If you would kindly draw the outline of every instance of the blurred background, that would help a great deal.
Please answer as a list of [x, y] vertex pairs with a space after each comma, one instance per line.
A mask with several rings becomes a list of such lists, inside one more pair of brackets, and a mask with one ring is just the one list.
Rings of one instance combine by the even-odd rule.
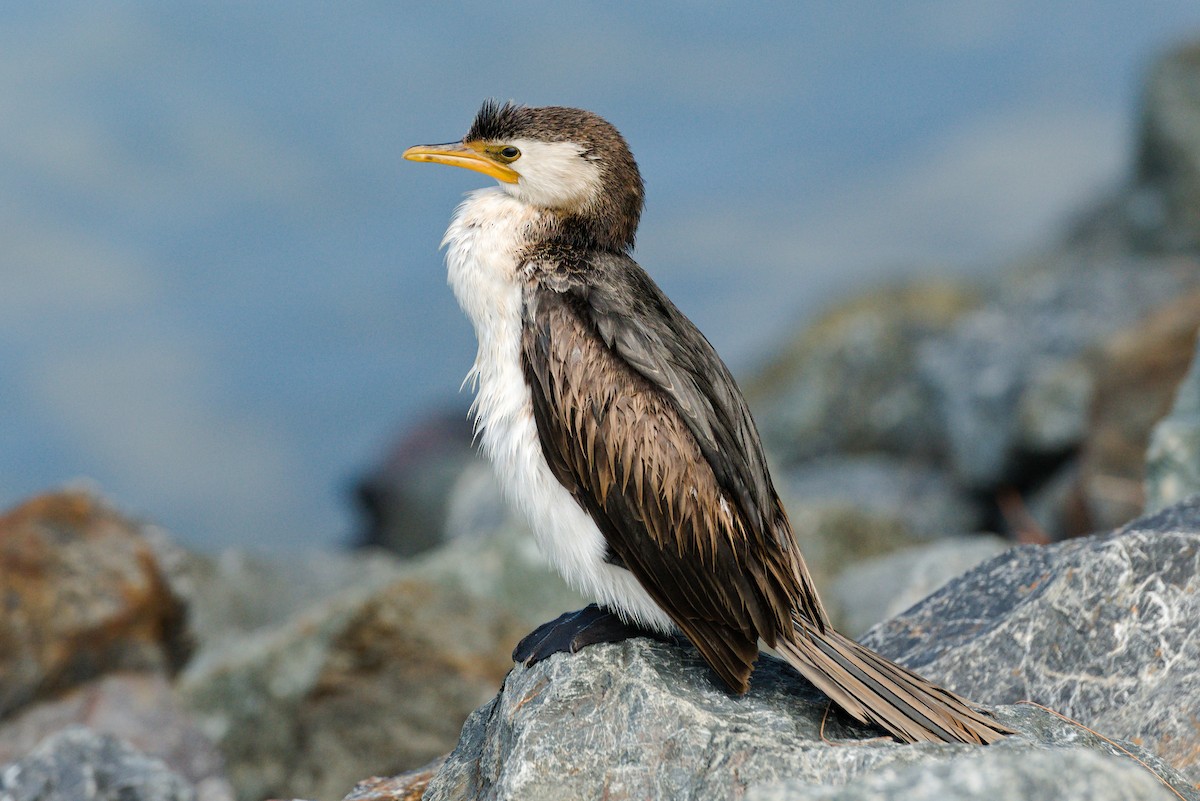
[[1200, 5], [1191, 0], [1129, 3], [1005, 2], [796, 3], [765, 6], [667, 2], [627, 10], [600, 3], [50, 3], [5, 5], [0, 21], [0, 505], [84, 477], [132, 511], [161, 522], [189, 545], [209, 550], [237, 543], [277, 549], [345, 543], [353, 527], [349, 489], [396, 435], [433, 412], [467, 406], [456, 391], [474, 355], [473, 337], [446, 284], [438, 243], [460, 194], [487, 181], [476, 174], [402, 162], [406, 145], [458, 139], [485, 97], [588, 107], [613, 121], [631, 142], [649, 189], [637, 257], [740, 373], [760, 364], [795, 323], [856, 288], [912, 272], [980, 271], [1045, 242], [1086, 202], [1125, 178], [1144, 68], [1166, 47], [1200, 30]]

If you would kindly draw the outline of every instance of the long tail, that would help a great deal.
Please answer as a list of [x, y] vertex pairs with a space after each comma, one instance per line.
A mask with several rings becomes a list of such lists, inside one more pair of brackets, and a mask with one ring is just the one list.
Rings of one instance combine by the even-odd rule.
[[777, 642], [776, 648], [786, 660], [838, 705], [861, 722], [876, 724], [903, 742], [957, 742], [986, 745], [1014, 732], [954, 693], [940, 687], [831, 629], [821, 632], [807, 622], [797, 621], [793, 639]]

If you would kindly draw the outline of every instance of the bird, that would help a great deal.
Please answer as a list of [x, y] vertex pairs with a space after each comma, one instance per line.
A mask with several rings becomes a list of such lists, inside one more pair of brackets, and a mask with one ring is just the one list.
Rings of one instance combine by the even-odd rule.
[[461, 141], [409, 147], [402, 158], [465, 168], [495, 179], [496, 185], [470, 191], [457, 208], [442, 241], [449, 284], [476, 333], [478, 349], [466, 380], [476, 389], [472, 407], [480, 449], [490, 458], [507, 499], [527, 516], [540, 549], [571, 586], [596, 602], [536, 628], [514, 648], [513, 659], [528, 666], [555, 654], [636, 636], [686, 637], [732, 693], [746, 693], [761, 643], [771, 648], [849, 715], [904, 742], [991, 743], [1013, 732], [988, 712], [838, 633], [822, 604], [769, 471], [761, 440], [739, 386], [710, 343], [631, 256], [645, 195], [639, 168], [624, 137], [595, 112], [560, 106], [535, 107], [491, 100], [484, 103]]

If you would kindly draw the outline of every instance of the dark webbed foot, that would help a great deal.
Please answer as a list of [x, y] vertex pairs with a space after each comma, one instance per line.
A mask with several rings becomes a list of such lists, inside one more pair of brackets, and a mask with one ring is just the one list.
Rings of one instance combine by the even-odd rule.
[[648, 637], [664, 639], [663, 635], [624, 622], [614, 613], [595, 604], [591, 604], [583, 609], [565, 614], [536, 628], [515, 646], [512, 657], [515, 662], [533, 665], [556, 653], [574, 653], [590, 645], [616, 642], [635, 637]]

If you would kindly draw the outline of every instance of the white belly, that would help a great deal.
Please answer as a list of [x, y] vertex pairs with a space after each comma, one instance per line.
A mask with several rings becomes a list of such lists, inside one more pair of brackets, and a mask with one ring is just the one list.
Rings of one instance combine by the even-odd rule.
[[522, 247], [525, 228], [536, 219], [537, 211], [500, 191], [491, 189], [472, 192], [459, 208], [445, 236], [449, 282], [476, 331], [479, 349], [468, 380], [474, 380], [477, 389], [473, 407], [481, 448], [492, 462], [506, 496], [528, 517], [541, 550], [572, 587], [641, 626], [669, 633], [675, 626], [627, 570], [605, 563], [606, 542], [591, 518], [555, 478], [543, 456], [520, 359], [520, 341], [522, 326], [522, 284], [513, 255]]

